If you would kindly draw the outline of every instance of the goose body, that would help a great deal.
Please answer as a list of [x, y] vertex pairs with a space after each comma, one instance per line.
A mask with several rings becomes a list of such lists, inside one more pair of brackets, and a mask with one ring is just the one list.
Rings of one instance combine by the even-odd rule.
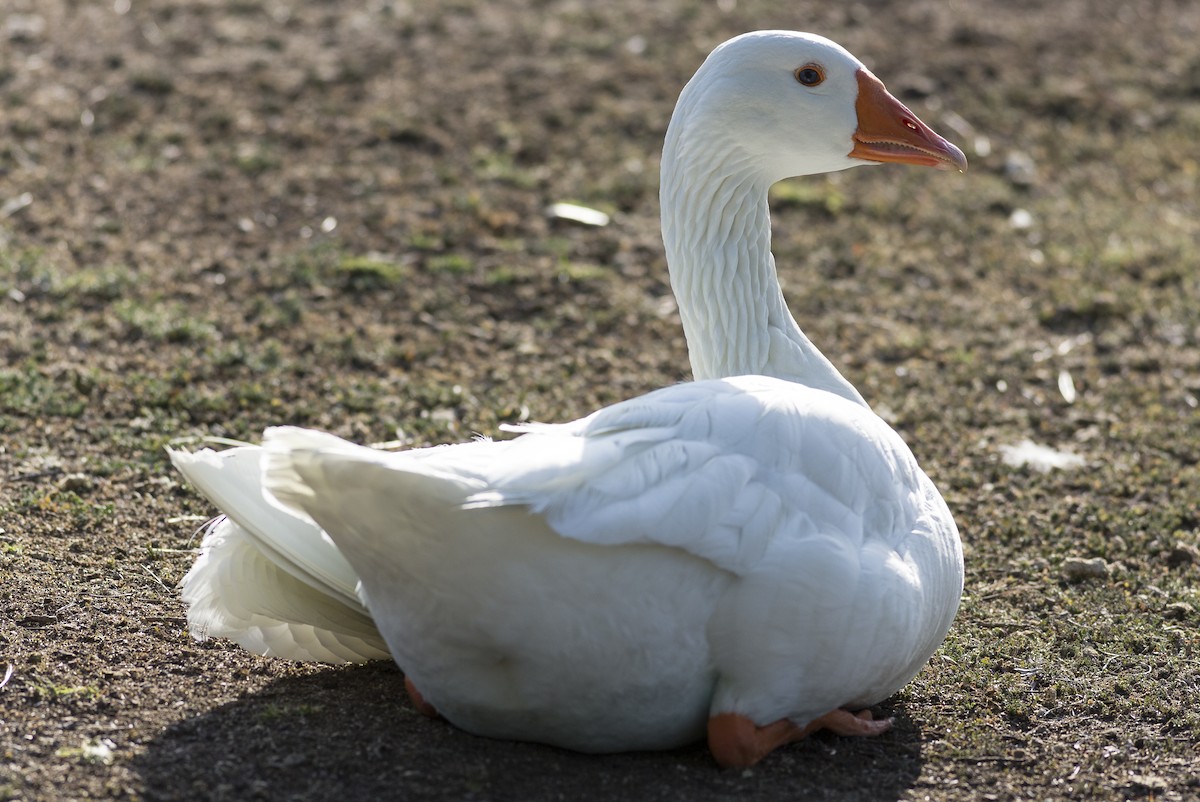
[[958, 531], [943, 500], [908, 448], [801, 332], [782, 301], [771, 255], [766, 190], [776, 180], [883, 160], [965, 168], [961, 153], [920, 123], [852, 55], [820, 36], [774, 31], [740, 36], [716, 49], [682, 93], [664, 145], [662, 193], [664, 241], [697, 381], [661, 389], [566, 424], [522, 427], [517, 438], [384, 454], [325, 434], [286, 426], [267, 430], [263, 446], [171, 454], [176, 467], [226, 514], [211, 526], [182, 590], [193, 634], [229, 637], [253, 651], [292, 659], [337, 662], [394, 657], [420, 707], [476, 734], [543, 742], [587, 752], [669, 748], [707, 736], [722, 765], [750, 765], [778, 745], [823, 725], [848, 734], [876, 734], [887, 727], [841, 711], [875, 704], [905, 685], [941, 643], [958, 607], [963, 571]]

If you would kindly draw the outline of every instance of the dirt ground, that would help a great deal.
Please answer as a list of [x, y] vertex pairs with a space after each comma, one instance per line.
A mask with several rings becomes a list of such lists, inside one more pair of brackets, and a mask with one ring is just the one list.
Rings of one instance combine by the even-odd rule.
[[[0, 0], [0, 679], [0, 800], [85, 799], [913, 799], [1200, 799], [1200, 424], [1200, 4], [1185, 2], [637, 2], [157, 0]], [[657, 225], [657, 154], [676, 93], [713, 45], [744, 30], [781, 27], [822, 32], [849, 47], [929, 123], [965, 148], [972, 170], [963, 176], [892, 166], [785, 183], [774, 190], [775, 251], [790, 304], [807, 332], [908, 441], [955, 511], [967, 551], [967, 596], [951, 636], [922, 675], [879, 711], [897, 716], [896, 730], [870, 742], [815, 736], [744, 772], [720, 772], [701, 745], [672, 753], [596, 757], [473, 737], [414, 713], [394, 666], [304, 667], [251, 656], [228, 643], [192, 641], [174, 587], [191, 562], [196, 529], [213, 511], [170, 471], [162, 446], [183, 437], [254, 438], [269, 423], [314, 425], [363, 442], [446, 443], [519, 419], [563, 420], [688, 376], [685, 346], [667, 282]], [[1046, 473], [1004, 464], [1002, 447], [1026, 439], [1079, 455], [1086, 466]], [[558, 200], [585, 203], [613, 216], [599, 229], [548, 218], [545, 208]], [[1093, 576], [1064, 573], [1073, 558], [1092, 561]]]

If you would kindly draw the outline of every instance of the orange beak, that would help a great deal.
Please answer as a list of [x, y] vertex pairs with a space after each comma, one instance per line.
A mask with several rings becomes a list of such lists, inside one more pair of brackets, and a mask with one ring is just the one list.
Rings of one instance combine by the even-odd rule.
[[967, 159], [960, 149], [936, 133], [887, 91], [882, 82], [864, 67], [857, 71], [858, 93], [856, 104], [858, 126], [853, 136], [854, 146], [848, 156], [869, 161], [911, 164], [966, 172]]

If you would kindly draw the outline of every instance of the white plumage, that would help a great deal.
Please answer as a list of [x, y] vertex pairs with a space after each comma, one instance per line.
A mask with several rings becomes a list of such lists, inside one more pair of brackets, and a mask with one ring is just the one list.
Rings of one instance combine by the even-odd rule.
[[241, 447], [217, 453], [207, 449], [193, 454], [171, 450], [171, 457], [176, 466], [221, 509], [231, 511], [232, 516], [222, 516], [209, 525], [200, 555], [181, 586], [191, 631], [198, 637], [229, 637], [254, 653], [296, 660], [336, 663], [384, 659], [390, 655], [368, 612], [357, 596], [358, 577], [336, 548], [311, 522], [301, 521], [266, 502], [262, 493], [261, 448]]
[[[252, 651], [300, 660], [349, 661], [393, 656], [425, 699], [452, 723], [478, 734], [545, 742], [588, 752], [667, 748], [709, 735], [721, 763], [746, 765], [841, 707], [874, 705], [908, 682], [943, 639], [957, 608], [962, 582], [961, 548], [951, 514], [907, 447], [804, 336], [782, 302], [771, 255], [765, 188], [784, 175], [842, 169], [865, 159], [965, 166], [960, 153], [910, 115], [853, 56], [819, 36], [764, 31], [737, 38], [717, 49], [685, 89], [671, 124], [663, 159], [664, 239], [696, 374], [706, 380], [664, 388], [563, 425], [519, 427], [520, 437], [390, 454], [360, 447], [326, 434], [288, 427], [267, 430], [263, 447], [170, 454], [177, 467], [227, 515], [212, 526], [182, 589], [193, 634], [228, 636]], [[727, 736], [712, 724], [732, 716], [750, 728], [750, 736]], [[902, 116], [899, 135], [871, 114]], [[804, 65], [819, 67], [820, 86], [805, 84]]]

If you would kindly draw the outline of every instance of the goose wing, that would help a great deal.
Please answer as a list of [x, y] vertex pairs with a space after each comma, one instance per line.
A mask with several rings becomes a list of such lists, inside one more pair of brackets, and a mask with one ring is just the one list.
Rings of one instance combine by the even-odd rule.
[[[283, 505], [312, 514], [314, 507], [332, 503], [343, 508], [332, 519], [351, 518], [369, 504], [362, 491], [413, 482], [463, 508], [481, 510], [520, 506], [539, 516], [560, 536], [594, 544], [653, 544], [681, 549], [737, 574], [754, 566], [777, 537], [842, 536], [855, 548], [870, 538], [898, 539], [909, 531], [918, 514], [913, 502], [920, 472], [907, 448], [889, 427], [867, 410], [829, 393], [762, 376], [678, 384], [607, 408], [570, 424], [515, 427], [524, 435], [509, 442], [467, 444], [395, 454], [373, 452], [326, 435], [287, 427], [268, 430], [266, 487]], [[353, 500], [333, 498], [355, 489]], [[399, 472], [390, 480], [379, 472]]]

